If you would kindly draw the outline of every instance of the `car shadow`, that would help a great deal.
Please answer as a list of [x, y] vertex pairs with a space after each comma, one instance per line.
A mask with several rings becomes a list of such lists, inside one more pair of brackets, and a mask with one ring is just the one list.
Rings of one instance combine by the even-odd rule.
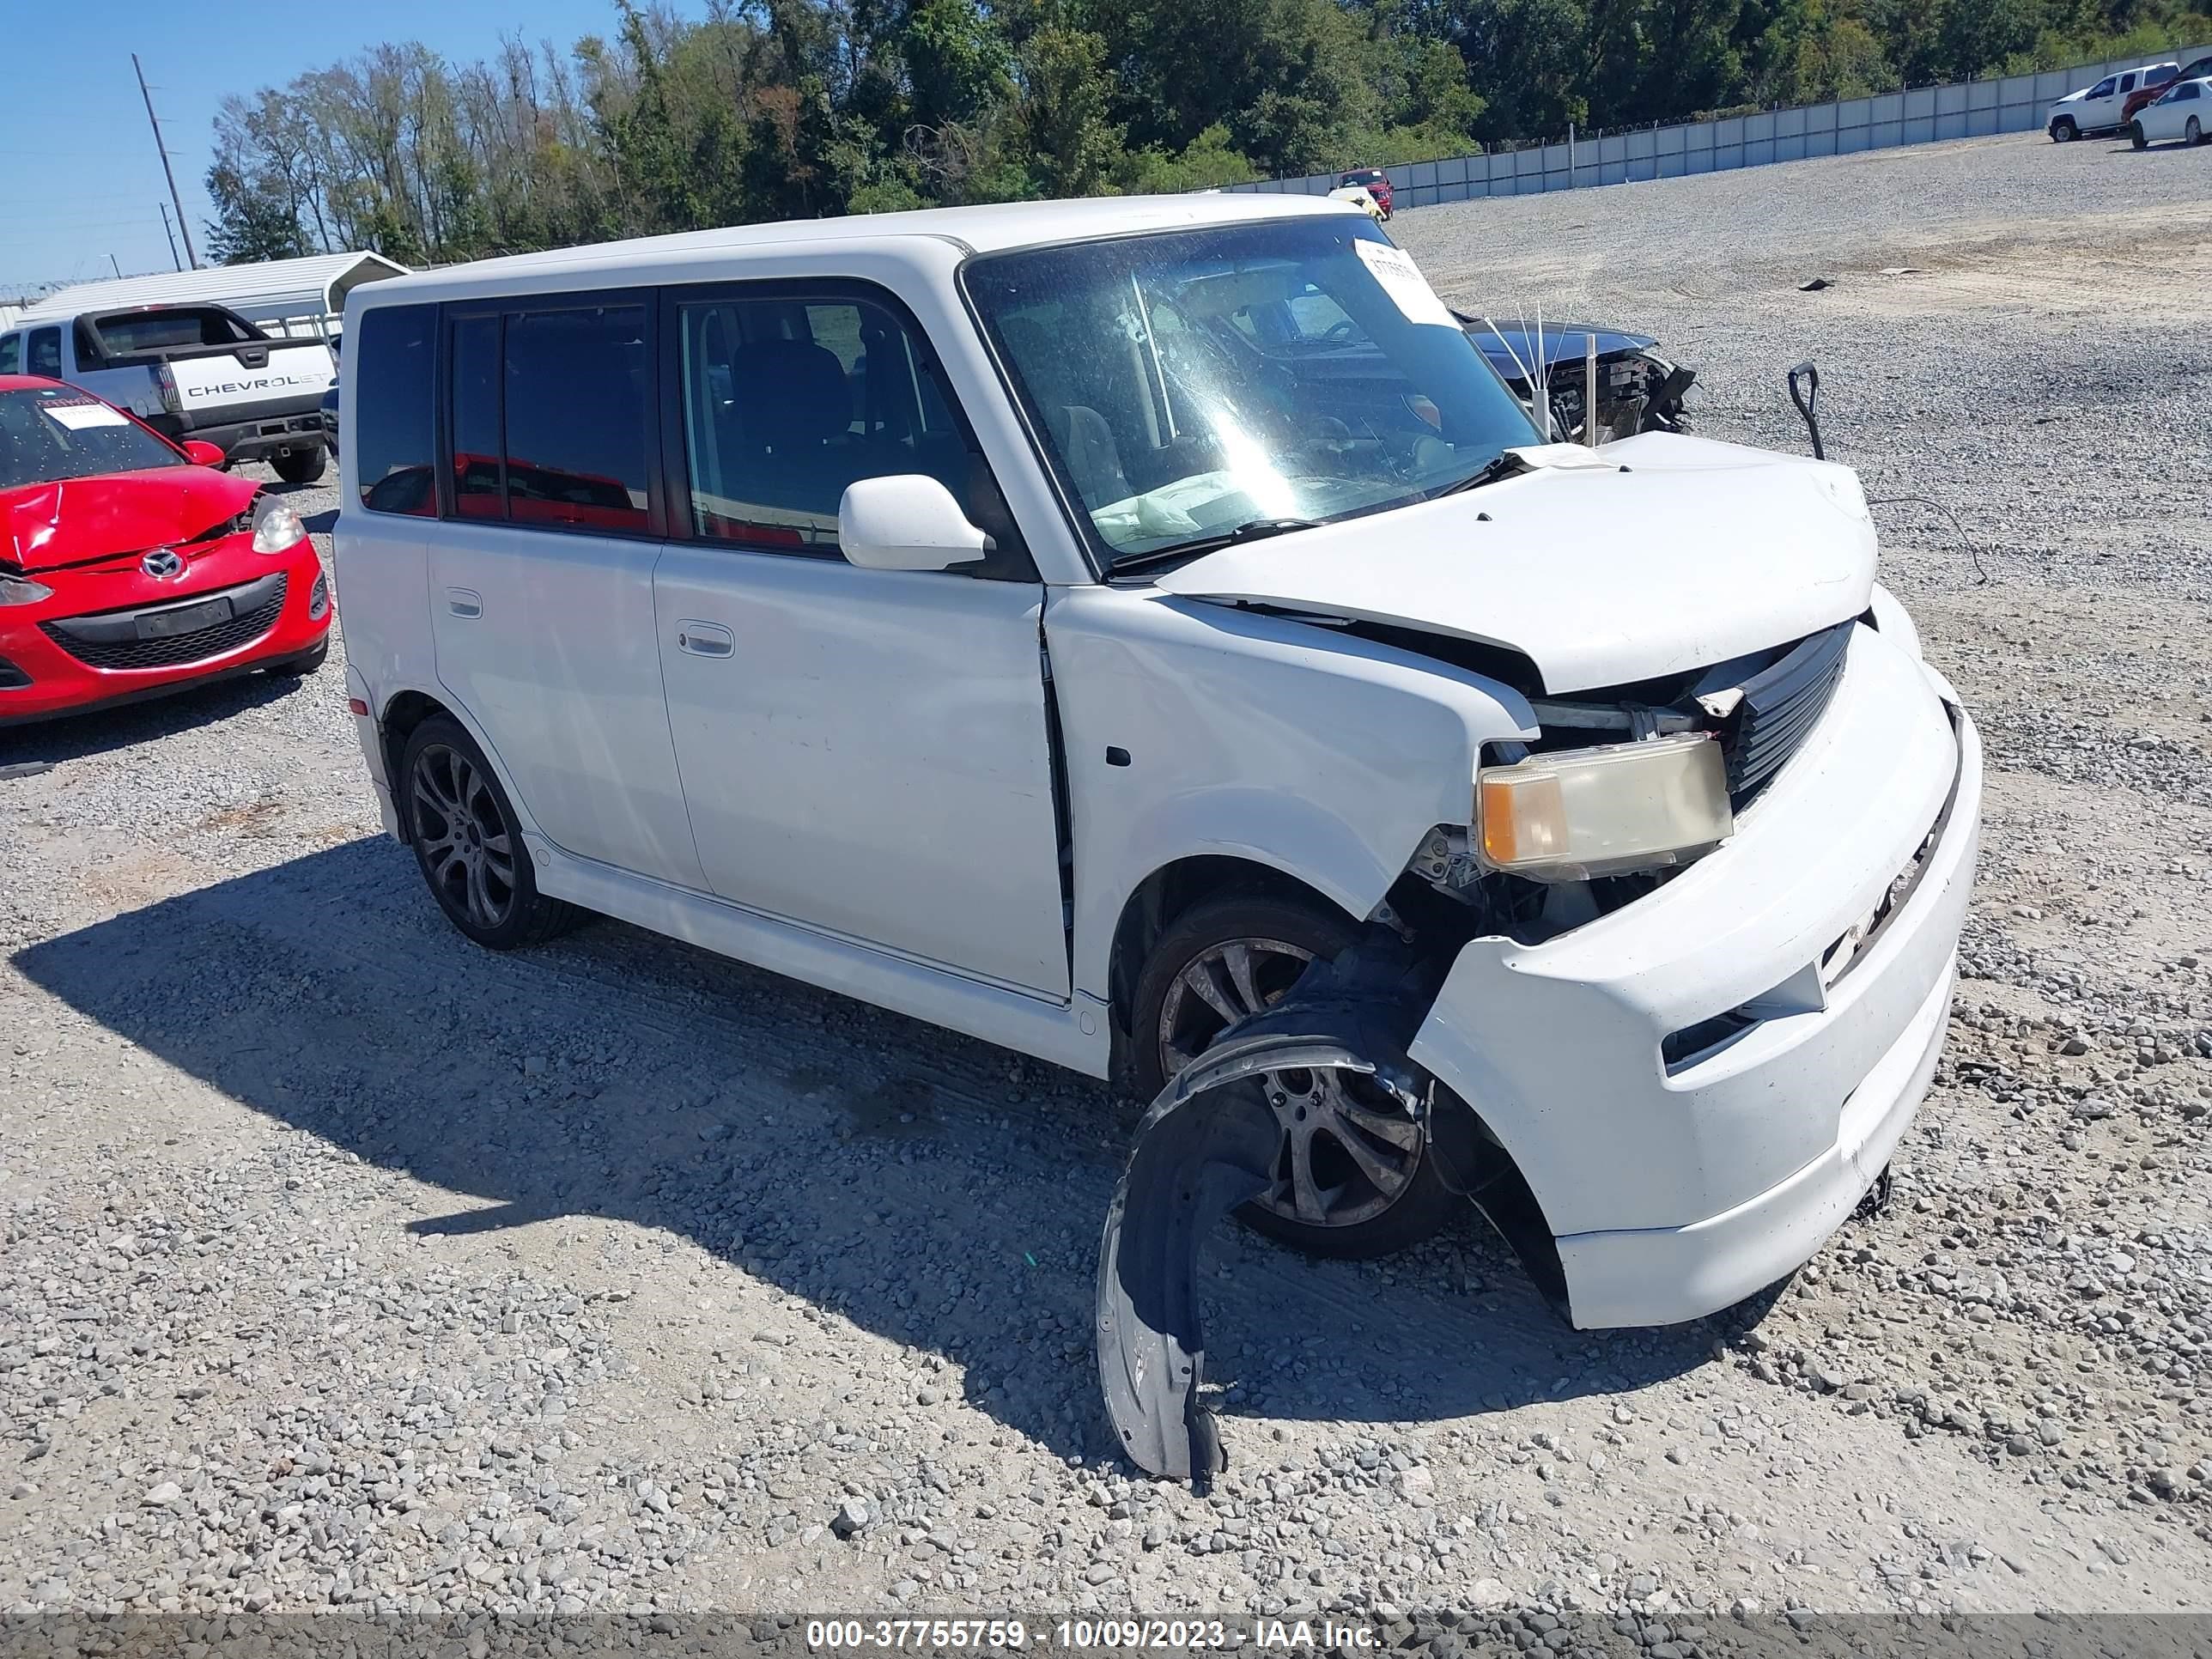
[[[12, 961], [30, 981], [117, 1035], [264, 1116], [441, 1191], [415, 1190], [407, 1231], [428, 1238], [500, 1232], [565, 1217], [604, 1216], [678, 1239], [894, 1343], [946, 1357], [971, 1404], [1063, 1457], [1115, 1455], [1095, 1381], [1091, 1336], [1095, 1249], [1138, 1105], [1075, 1075], [610, 921], [531, 951], [500, 956], [468, 945], [435, 911], [404, 848], [365, 838], [154, 903], [19, 951]], [[1470, 1211], [1463, 1224], [1398, 1258], [1360, 1264], [1308, 1261], [1230, 1226], [1210, 1242], [1209, 1370], [1225, 1389], [1228, 1442], [1250, 1449], [1262, 1431], [1241, 1413], [1351, 1425], [1449, 1419], [1578, 1395], [1634, 1392], [1711, 1358], [1716, 1321], [1658, 1332], [1589, 1334], [1565, 1328]], [[221, 961], [220, 973], [179, 974], [179, 960]]]
[[155, 742], [191, 728], [216, 723], [293, 696], [313, 695], [313, 687], [336, 684], [318, 676], [283, 676], [256, 672], [206, 683], [153, 698], [19, 726], [0, 727], [0, 765], [33, 763], [61, 763]]

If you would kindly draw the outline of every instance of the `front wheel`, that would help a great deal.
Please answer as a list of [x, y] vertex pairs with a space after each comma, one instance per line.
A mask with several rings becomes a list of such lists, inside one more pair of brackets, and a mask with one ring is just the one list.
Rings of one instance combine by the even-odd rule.
[[2052, 123], [2050, 131], [2052, 142], [2063, 143], [2072, 142], [2078, 137], [2078, 129], [2072, 118], [2061, 118]]
[[2140, 121], [2130, 124], [2130, 134], [2133, 148], [2139, 151], [2147, 148], [2148, 142], [2146, 135]]
[[297, 450], [272, 458], [271, 465], [280, 479], [289, 484], [302, 485], [313, 483], [321, 477], [325, 471], [326, 454], [321, 447]]
[[[1254, 1230], [1313, 1255], [1361, 1260], [1403, 1249], [1434, 1234], [1455, 1205], [1426, 1153], [1419, 1129], [1384, 1102], [1370, 1101], [1340, 1074], [1302, 1070], [1267, 1075], [1265, 1088], [1281, 1132], [1271, 1189], [1237, 1212]], [[1148, 1102], [1229, 1026], [1282, 1000], [1315, 958], [1332, 958], [1352, 944], [1358, 930], [1349, 921], [1318, 904], [1249, 894], [1228, 896], [1195, 906], [1168, 927], [1142, 970], [1133, 1001], [1133, 1036], [1137, 1084]]]
[[516, 817], [498, 780], [468, 732], [448, 715], [426, 719], [410, 735], [404, 750], [398, 780], [401, 809], [425, 882], [453, 924], [475, 942], [499, 951], [542, 943], [575, 923], [581, 914], [571, 906], [538, 893], [528, 852], [515, 828]]

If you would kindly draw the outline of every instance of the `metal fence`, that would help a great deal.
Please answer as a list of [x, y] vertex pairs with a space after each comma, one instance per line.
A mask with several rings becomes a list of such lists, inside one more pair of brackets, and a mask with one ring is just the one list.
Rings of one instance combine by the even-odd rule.
[[[1387, 167], [1398, 210], [1467, 199], [1669, 178], [1813, 157], [1994, 134], [2041, 131], [2049, 106], [2070, 92], [2145, 62], [2140, 57], [1994, 79], [1923, 88], [1865, 97], [1519, 149]], [[1326, 195], [1340, 175], [1333, 173], [1231, 186], [1235, 191]], [[2182, 63], [2205, 53], [2201, 47], [2165, 55]]]

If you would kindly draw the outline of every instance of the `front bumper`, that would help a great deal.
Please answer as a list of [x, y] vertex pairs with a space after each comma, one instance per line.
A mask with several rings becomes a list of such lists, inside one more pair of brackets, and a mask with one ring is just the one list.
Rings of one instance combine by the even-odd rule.
[[[1925, 1092], [1940, 1050], [1978, 841], [1982, 755], [1975, 728], [1936, 676], [1893, 641], [1862, 627], [1828, 712], [1787, 768], [1741, 818], [1731, 842], [1647, 897], [1552, 941], [1530, 946], [1488, 937], [1465, 945], [1411, 1048], [1411, 1057], [1472, 1106], [1512, 1158], [1540, 1206], [1564, 1270], [1571, 1320], [1583, 1328], [1677, 1322], [1720, 1310], [1784, 1276], [1808, 1259], [1879, 1176]], [[1911, 884], [1855, 954], [1835, 949], [1910, 873]], [[1670, 1066], [1662, 1044], [1733, 1015], [1734, 1031], [1694, 1038]]]
[[[164, 696], [305, 657], [327, 645], [335, 611], [322, 568], [311, 546], [303, 542], [296, 551], [256, 562], [252, 576], [285, 575], [284, 597], [264, 625], [254, 630], [241, 629], [214, 639], [206, 654], [151, 667], [98, 666], [39, 625], [118, 613], [111, 606], [81, 610], [69, 604], [65, 591], [52, 602], [0, 611], [0, 658], [15, 672], [0, 673], [0, 726], [28, 723]], [[182, 604], [236, 586], [234, 581], [214, 581], [168, 597], [162, 603]]]

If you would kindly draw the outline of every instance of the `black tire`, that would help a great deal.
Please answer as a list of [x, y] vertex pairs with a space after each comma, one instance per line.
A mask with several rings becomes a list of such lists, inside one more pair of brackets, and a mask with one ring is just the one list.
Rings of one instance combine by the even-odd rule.
[[2073, 142], [2079, 135], [2076, 125], [2071, 118], [2062, 117], [2051, 124], [2050, 132], [2052, 142], [2063, 143]]
[[311, 483], [320, 478], [325, 471], [327, 459], [325, 452], [319, 445], [310, 448], [295, 449], [289, 453], [272, 457], [270, 465], [280, 478], [287, 483], [300, 485]]
[[2133, 148], [2139, 151], [2147, 149], [2148, 140], [2141, 124], [2138, 120], [2130, 124], [2130, 135]]
[[497, 777], [467, 731], [448, 715], [428, 717], [409, 736], [394, 782], [396, 799], [426, 884], [453, 926], [475, 942], [494, 950], [512, 950], [540, 944], [576, 924], [584, 914], [576, 908], [538, 893], [528, 851], [514, 830], [515, 816]]
[[2199, 120], [2196, 116], [2188, 118], [2185, 131], [2185, 144], [2189, 147], [2195, 147], [2203, 143], [2203, 136]]
[[[1158, 1097], [1173, 1073], [1231, 1023], [1226, 1011], [1184, 977], [1196, 969], [1215, 994], [1241, 1012], [1274, 1002], [1294, 984], [1305, 959], [1334, 957], [1353, 940], [1358, 928], [1341, 915], [1317, 903], [1260, 894], [1216, 898], [1192, 908], [1167, 927], [1140, 972], [1133, 1003], [1131, 1038], [1133, 1079], [1146, 1103]], [[1410, 1169], [1392, 1171], [1403, 1183], [1391, 1195], [1361, 1171], [1337, 1143], [1308, 1132], [1309, 1170], [1332, 1181], [1330, 1208], [1342, 1207], [1347, 1218], [1319, 1222], [1298, 1219], [1280, 1200], [1246, 1205], [1237, 1214], [1253, 1230], [1312, 1255], [1364, 1260], [1401, 1250], [1433, 1235], [1456, 1209], [1456, 1201], [1435, 1171], [1433, 1158], [1417, 1153]], [[1247, 948], [1242, 973], [1231, 973], [1224, 954], [1240, 945]], [[1366, 1148], [1387, 1162], [1404, 1152], [1370, 1140]], [[1286, 1132], [1282, 1173], [1288, 1183], [1292, 1148]]]
[[329, 650], [328, 635], [308, 651], [267, 665], [264, 672], [274, 678], [302, 678], [313, 674], [325, 664]]

